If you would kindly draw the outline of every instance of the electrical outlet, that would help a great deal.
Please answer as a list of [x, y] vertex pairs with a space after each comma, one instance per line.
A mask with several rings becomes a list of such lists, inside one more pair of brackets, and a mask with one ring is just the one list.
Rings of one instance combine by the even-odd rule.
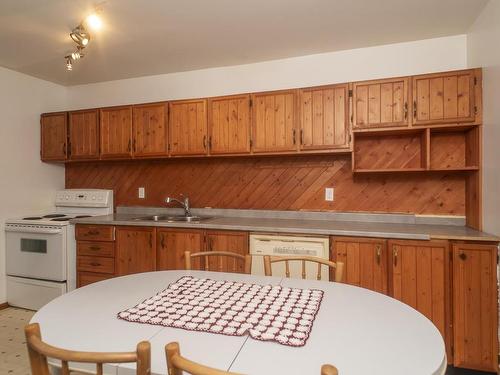
[[325, 201], [334, 201], [334, 188], [325, 188]]
[[143, 199], [145, 198], [145, 188], [143, 187], [139, 187], [138, 190], [138, 198]]

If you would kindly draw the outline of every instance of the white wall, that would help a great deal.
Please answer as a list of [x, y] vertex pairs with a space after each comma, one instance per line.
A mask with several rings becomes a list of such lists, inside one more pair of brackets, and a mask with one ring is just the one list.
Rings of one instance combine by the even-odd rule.
[[500, 52], [499, 44], [500, 40], [500, 0], [490, 0], [471, 28], [467, 36], [468, 65], [472, 67], [483, 66], [483, 97], [484, 102], [483, 137], [484, 141], [483, 146], [483, 230], [500, 236], [500, 155], [498, 143], [500, 142]]
[[69, 87], [69, 107], [75, 109], [177, 99], [203, 97], [298, 87], [416, 74], [466, 68], [466, 35], [455, 36], [350, 50], [250, 64], [152, 76]]
[[53, 205], [54, 191], [64, 187], [64, 166], [47, 164], [40, 161], [40, 153], [39, 139], [40, 135], [39, 122], [40, 113], [64, 109], [66, 105], [67, 88], [6, 69], [0, 67], [0, 244], [0, 303], [6, 302], [5, 277], [5, 248], [4, 225], [5, 219], [47, 208]]

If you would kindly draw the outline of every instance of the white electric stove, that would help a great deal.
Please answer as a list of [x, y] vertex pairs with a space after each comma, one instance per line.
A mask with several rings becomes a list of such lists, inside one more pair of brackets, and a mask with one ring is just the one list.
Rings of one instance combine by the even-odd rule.
[[36, 310], [58, 296], [76, 288], [76, 245], [73, 225], [68, 221], [73, 218], [113, 214], [113, 190], [86, 189], [86, 190], [74, 189], [56, 191], [54, 211], [7, 220], [5, 225], [6, 247], [7, 300], [10, 305]]

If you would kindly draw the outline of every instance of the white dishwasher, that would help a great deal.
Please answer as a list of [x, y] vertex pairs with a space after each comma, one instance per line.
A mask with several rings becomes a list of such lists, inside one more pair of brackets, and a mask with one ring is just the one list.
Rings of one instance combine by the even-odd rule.
[[[312, 237], [306, 236], [279, 235], [261, 234], [250, 234], [250, 255], [252, 255], [252, 269], [251, 273], [257, 275], [264, 275], [264, 267], [263, 256], [267, 255], [272, 256], [309, 256], [321, 258], [325, 260], [329, 260], [329, 238], [325, 236]], [[290, 276], [296, 278], [302, 278], [302, 265], [300, 261], [290, 261]], [[317, 273], [317, 264], [309, 262], [306, 265], [306, 279], [316, 279]], [[284, 263], [276, 263], [272, 265], [272, 272], [273, 276], [285, 276], [285, 267]], [[329, 280], [329, 270], [327, 266], [322, 266], [322, 280]]]

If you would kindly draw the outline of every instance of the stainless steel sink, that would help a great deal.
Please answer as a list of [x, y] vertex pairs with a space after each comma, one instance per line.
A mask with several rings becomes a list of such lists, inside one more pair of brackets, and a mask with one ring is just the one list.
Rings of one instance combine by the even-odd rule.
[[211, 217], [189, 216], [178, 216], [158, 215], [150, 215], [152, 216], [147, 216], [135, 218], [132, 220], [141, 221], [166, 222], [189, 222], [196, 223], [205, 220], [210, 219]]

